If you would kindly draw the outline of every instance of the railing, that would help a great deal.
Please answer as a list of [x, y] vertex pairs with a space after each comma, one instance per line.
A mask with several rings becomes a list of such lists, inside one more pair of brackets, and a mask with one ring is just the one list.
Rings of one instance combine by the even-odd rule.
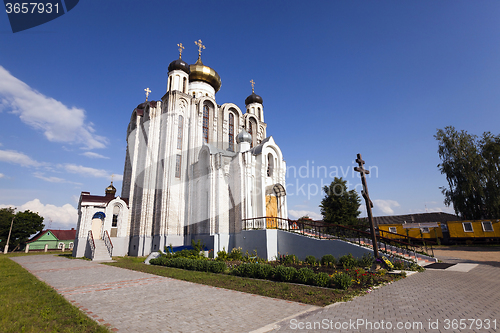
[[[274, 217], [258, 217], [256, 218], [242, 219], [242, 230], [249, 230], [269, 229], [269, 220], [274, 219], [279, 223], [273, 228], [301, 234], [305, 236], [323, 239], [339, 239], [362, 245], [372, 245], [371, 233], [357, 229], [341, 225], [310, 220], [304, 221], [298, 221]], [[387, 253], [393, 252], [394, 248], [398, 248], [401, 254], [417, 257], [417, 253], [427, 250], [427, 243], [424, 243], [424, 247], [415, 242], [411, 243], [412, 237], [404, 239], [408, 241], [386, 237], [382, 235], [377, 235], [379, 249]], [[432, 246], [429, 241], [432, 251]]]
[[112, 256], [113, 246], [109, 235], [106, 229], [104, 232], [103, 239], [104, 237], [104, 242], [106, 246], [110, 257]]
[[428, 239], [412, 237], [405, 235], [379, 229], [378, 228], [378, 232], [383, 236], [389, 239], [402, 239], [406, 242], [412, 244], [416, 247], [418, 247], [422, 248], [423, 253], [425, 248], [425, 253], [429, 253], [429, 248], [432, 255], [433, 257], [434, 255], [433, 249], [432, 245], [437, 245], [437, 243]]
[[91, 230], [89, 230], [88, 237], [87, 241], [90, 247], [91, 251], [91, 258], [89, 259], [93, 259], [95, 254], [95, 245], [93, 235]]

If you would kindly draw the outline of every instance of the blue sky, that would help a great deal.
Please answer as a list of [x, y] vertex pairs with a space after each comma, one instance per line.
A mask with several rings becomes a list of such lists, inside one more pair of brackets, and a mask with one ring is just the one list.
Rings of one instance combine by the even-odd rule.
[[444, 206], [440, 186], [446, 185], [446, 179], [438, 170], [437, 142], [433, 137], [437, 129], [450, 125], [478, 135], [488, 130], [497, 135], [500, 121], [500, 1], [190, 1], [82, 0], [73, 10], [53, 21], [22, 32], [12, 33], [6, 13], [0, 15], [0, 207], [11, 206], [38, 211], [53, 228], [76, 227], [78, 198], [82, 190], [102, 195], [113, 173], [120, 194], [126, 145], [126, 130], [133, 108], [143, 101], [146, 86], [152, 90], [149, 100], [158, 100], [165, 94], [168, 64], [178, 57], [177, 43], [185, 44], [183, 60], [194, 64], [198, 55], [195, 40], [201, 39], [206, 46], [202, 57], [205, 64], [215, 69], [222, 78], [222, 87], [216, 96], [218, 104], [232, 102], [244, 110], [244, 100], [251, 92], [250, 79], [256, 81], [255, 92], [263, 98], [268, 132], [281, 148], [290, 171], [287, 181], [289, 215], [296, 218], [306, 214], [314, 218], [320, 218], [321, 185], [329, 184], [334, 176], [344, 176], [354, 188], [360, 181], [352, 171], [357, 152], [361, 154], [373, 172], [368, 182], [376, 216], [431, 211], [454, 211]]

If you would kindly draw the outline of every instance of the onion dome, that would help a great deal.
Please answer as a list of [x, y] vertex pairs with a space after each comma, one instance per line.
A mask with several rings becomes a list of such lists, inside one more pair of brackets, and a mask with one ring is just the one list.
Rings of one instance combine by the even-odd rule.
[[170, 72], [174, 70], [181, 70], [188, 74], [190, 74], [190, 66], [179, 57], [179, 59], [173, 61], [169, 64], [168, 68], [168, 72]]
[[111, 184], [106, 188], [105, 192], [106, 196], [112, 196], [114, 197], [116, 193], [116, 189], [113, 185], [113, 182], [111, 182]]
[[258, 103], [263, 104], [263, 100], [261, 96], [258, 95], [253, 92], [252, 93], [252, 94], [248, 96], [245, 100], [245, 104], [246, 106], [253, 103]]
[[200, 56], [198, 59], [196, 63], [190, 66], [190, 71], [189, 80], [190, 82], [195, 81], [202, 81], [207, 83], [211, 85], [215, 90], [215, 92], [219, 91], [221, 85], [221, 81], [220, 77], [217, 72], [213, 69], [207, 66], [203, 65], [202, 61]]
[[236, 140], [236, 141], [238, 144], [242, 142], [252, 143], [252, 137], [249, 133], [244, 130], [243, 130], [237, 135]]

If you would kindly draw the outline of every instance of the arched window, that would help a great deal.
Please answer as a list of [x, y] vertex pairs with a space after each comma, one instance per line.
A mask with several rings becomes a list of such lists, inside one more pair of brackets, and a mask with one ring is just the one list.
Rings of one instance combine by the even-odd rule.
[[208, 105], [204, 105], [203, 108], [203, 134], [204, 142], [207, 143], [209, 142], [209, 115], [210, 111]]
[[255, 141], [256, 143], [257, 129], [257, 125], [254, 119], [252, 118], [250, 118], [249, 123], [248, 133], [252, 136], [251, 148], [253, 148]]
[[182, 92], [185, 93], [186, 93], [186, 84], [187, 80], [184, 76], [183, 81], [183, 87]]
[[112, 227], [117, 227], [118, 221], [119, 211], [120, 213], [120, 207], [117, 205], [116, 204], [113, 208], [113, 214], [112, 223]]
[[233, 113], [229, 113], [229, 145], [228, 150], [233, 151], [234, 151], [234, 115]]
[[181, 155], [179, 154], [177, 154], [176, 157], [175, 175], [176, 178], [181, 178]]
[[169, 88], [168, 89], [170, 92], [172, 89], [172, 77], [169, 77], [168, 82], [169, 80], [168, 84]]
[[272, 178], [274, 166], [274, 161], [273, 156], [270, 152], [268, 155], [267, 176]]
[[179, 115], [178, 122], [178, 132], [177, 145], [177, 149], [182, 149], [183, 131], [183, 116], [181, 115]]

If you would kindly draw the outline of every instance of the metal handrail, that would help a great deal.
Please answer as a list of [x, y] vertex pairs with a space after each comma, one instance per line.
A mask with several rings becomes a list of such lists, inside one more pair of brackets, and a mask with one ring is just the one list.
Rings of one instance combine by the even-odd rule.
[[111, 241], [110, 237], [106, 229], [104, 232], [104, 242], [106, 246], [110, 257], [112, 256], [113, 246], [112, 242]]
[[92, 232], [90, 229], [88, 235], [88, 240], [87, 240], [91, 249], [91, 258], [89, 259], [93, 259], [95, 254], [95, 244]]

